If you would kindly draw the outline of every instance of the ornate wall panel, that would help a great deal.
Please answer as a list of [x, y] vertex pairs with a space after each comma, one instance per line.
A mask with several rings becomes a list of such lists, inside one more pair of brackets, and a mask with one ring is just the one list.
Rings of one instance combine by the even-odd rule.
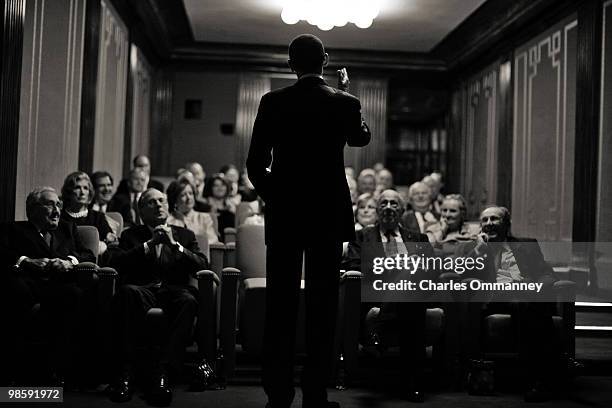
[[599, 165], [596, 231], [596, 240], [600, 242], [598, 256], [596, 260], [599, 273], [598, 282], [600, 287], [612, 288], [612, 253], [611, 249], [612, 235], [612, 162], [609, 158], [612, 154], [612, 0], [607, 0], [603, 6], [602, 53], [600, 107], [600, 130]]
[[98, 170], [104, 169], [115, 175], [122, 175], [125, 115], [129, 48], [127, 28], [109, 2], [105, 0], [101, 0], [101, 13], [100, 36], [98, 66], [94, 146], [93, 169]]
[[39, 185], [49, 185], [59, 189], [65, 176], [70, 172], [77, 169], [78, 163], [84, 29], [86, 0], [33, 0], [27, 2], [24, 38], [21, 91], [16, 203], [15, 210], [17, 219], [25, 219], [25, 197], [32, 188]]
[[576, 82], [576, 21], [573, 17], [562, 22], [515, 50], [514, 59], [514, 127], [512, 201], [513, 230], [516, 235], [533, 237], [542, 240], [572, 240], [573, 189]]

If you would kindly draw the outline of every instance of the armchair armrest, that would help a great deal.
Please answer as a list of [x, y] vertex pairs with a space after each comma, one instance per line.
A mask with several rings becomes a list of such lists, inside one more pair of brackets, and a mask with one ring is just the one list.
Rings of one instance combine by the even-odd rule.
[[231, 267], [235, 268], [237, 266], [236, 259], [236, 243], [234, 242], [230, 242], [225, 245], [224, 260], [224, 267]]
[[98, 277], [97, 273], [98, 267], [95, 263], [91, 262], [83, 262], [74, 266], [75, 275], [77, 284], [80, 288], [86, 289], [96, 285], [98, 281]]
[[213, 243], [209, 245], [210, 257], [210, 269], [218, 275], [216, 276], [220, 276], [224, 265], [224, 260], [226, 248], [225, 244], [219, 242], [217, 243]]
[[204, 348], [199, 352], [210, 362], [214, 361], [216, 350], [216, 316], [217, 304], [216, 300], [217, 288], [220, 283], [219, 279], [215, 272], [208, 270], [202, 270], [197, 272], [196, 277], [198, 281], [198, 319], [197, 330], [198, 346]]
[[575, 338], [574, 334], [576, 319], [575, 309], [576, 289], [576, 283], [568, 280], [561, 280], [553, 283], [553, 289], [555, 293], [557, 301], [556, 305], [558, 314], [562, 317], [564, 338], [564, 344], [565, 350], [570, 357], [575, 357]]
[[221, 373], [227, 378], [231, 378], [233, 375], [235, 364], [236, 330], [237, 314], [237, 301], [238, 283], [241, 272], [235, 268], [228, 267], [223, 269], [222, 275], [221, 294], [220, 319], [220, 331], [219, 335], [221, 348], [225, 358], [225, 373]]
[[[341, 352], [344, 358], [344, 379], [339, 380], [345, 382], [355, 373], [357, 365], [360, 322], [361, 286], [362, 273], [357, 271], [346, 271], [340, 277], [340, 283], [339, 304], [337, 328], [336, 352], [335, 356], [339, 357]], [[340, 362], [336, 357], [334, 363]]]

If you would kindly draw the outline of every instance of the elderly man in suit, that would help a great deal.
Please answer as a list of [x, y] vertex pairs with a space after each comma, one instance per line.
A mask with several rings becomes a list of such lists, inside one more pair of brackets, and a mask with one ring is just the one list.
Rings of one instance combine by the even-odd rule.
[[[194, 276], [197, 271], [207, 268], [207, 259], [200, 251], [194, 233], [187, 229], [166, 224], [169, 213], [166, 195], [155, 189], [149, 189], [142, 193], [138, 204], [144, 225], [135, 226], [124, 232], [120, 241], [120, 252], [115, 254], [111, 261], [119, 271], [122, 283], [115, 296], [113, 304], [113, 315], [118, 377], [111, 388], [110, 399], [116, 402], [124, 402], [130, 400], [132, 391], [130, 373], [135, 343], [138, 339], [146, 313], [151, 307], [161, 307], [169, 316], [170, 335], [163, 348], [160, 360], [151, 386], [147, 393], [147, 398], [153, 405], [168, 405], [173, 397], [168, 382], [168, 372], [175, 373], [179, 370], [185, 347], [190, 342], [194, 321], [198, 309], [197, 290], [190, 282], [190, 276]], [[195, 380], [203, 380], [209, 368], [203, 360], [197, 367]]]
[[[489, 282], [536, 282], [544, 284], [542, 291], [549, 299], [553, 289], [553, 285], [557, 280], [550, 265], [545, 261], [536, 239], [514, 237], [511, 233], [511, 218], [508, 208], [497, 206], [490, 206], [482, 211], [480, 215], [481, 232], [475, 241], [462, 244], [457, 248], [456, 255], [466, 257], [485, 257], [485, 268], [474, 277]], [[528, 384], [525, 400], [529, 402], [538, 402], [549, 398], [546, 381], [549, 380], [554, 359], [554, 330], [552, 317], [556, 306], [552, 303], [521, 298], [507, 299], [512, 303], [488, 303], [485, 314], [504, 313], [511, 313], [514, 319], [518, 320], [520, 335], [520, 352], [524, 365]], [[479, 313], [473, 317], [481, 318]], [[477, 304], [478, 309], [482, 306]]]
[[[295, 332], [303, 254], [305, 253], [306, 339], [307, 355], [302, 380], [304, 408], [338, 405], [327, 401], [326, 386], [330, 373], [339, 281], [338, 273], [342, 250], [342, 242], [354, 238], [354, 223], [350, 195], [344, 172], [343, 146], [363, 146], [369, 143], [370, 133], [361, 116], [359, 100], [346, 92], [328, 86], [321, 75], [329, 58], [320, 39], [311, 35], [299, 35], [289, 46], [289, 65], [298, 78], [294, 85], [268, 93], [262, 97], [254, 126], [247, 164], [249, 177], [266, 205], [265, 219], [267, 252], [267, 302], [264, 341], [264, 364], [263, 383], [270, 408], [289, 407], [294, 397], [293, 380], [293, 360]], [[286, 188], [295, 185], [309, 185], [313, 180], [322, 180], [317, 186], [317, 194], [326, 200], [325, 208], [313, 211], [312, 205], [300, 191]], [[341, 69], [341, 85], [348, 86], [346, 71]], [[290, 225], [304, 226], [298, 233]]]
[[[371, 285], [374, 279], [379, 279], [380, 275], [374, 275], [373, 269], [363, 269], [367, 265], [374, 265], [374, 258], [392, 258], [399, 254], [421, 257], [433, 257], [433, 250], [426, 235], [406, 229], [400, 223], [405, 204], [397, 191], [389, 189], [382, 192], [377, 199], [378, 222], [356, 232], [356, 239], [349, 243], [348, 252], [343, 262], [343, 269], [361, 271], [364, 275], [364, 285]], [[409, 401], [423, 402], [424, 398], [421, 381], [425, 360], [425, 332], [426, 304], [422, 302], [423, 298], [416, 298], [422, 294], [415, 293], [412, 299], [398, 299], [394, 296], [379, 302], [371, 302], [375, 299], [363, 299], [361, 317], [363, 322], [371, 308], [379, 306], [380, 312], [373, 326], [377, 328], [364, 335], [366, 343], [373, 340], [379, 330], [383, 330], [390, 327], [399, 331], [400, 351], [407, 378], [405, 396]], [[412, 276], [412, 280], [436, 279], [436, 271], [420, 269]]]
[[0, 225], [0, 260], [2, 297], [2, 312], [8, 314], [3, 339], [9, 340], [10, 348], [2, 347], [2, 352], [11, 351], [6, 359], [2, 359], [4, 368], [12, 371], [13, 378], [21, 367], [23, 355], [23, 338], [32, 308], [36, 303], [40, 303], [42, 312], [49, 318], [49, 329], [47, 334], [52, 342], [50, 350], [51, 366], [57, 382], [61, 384], [64, 376], [74, 374], [75, 358], [77, 353], [85, 311], [83, 291], [76, 284], [73, 269], [78, 263], [95, 259], [93, 253], [83, 246], [79, 238], [76, 226], [72, 223], [60, 220], [62, 204], [56, 191], [51, 187], [41, 187], [33, 190], [26, 199], [26, 213], [29, 221], [8, 222]]
[[432, 191], [430, 187], [423, 182], [414, 182], [409, 188], [408, 192], [409, 202], [411, 209], [405, 212], [402, 219], [402, 225], [409, 230], [416, 232], [425, 233], [430, 226], [437, 223], [440, 217], [438, 213], [434, 209], [432, 205]]

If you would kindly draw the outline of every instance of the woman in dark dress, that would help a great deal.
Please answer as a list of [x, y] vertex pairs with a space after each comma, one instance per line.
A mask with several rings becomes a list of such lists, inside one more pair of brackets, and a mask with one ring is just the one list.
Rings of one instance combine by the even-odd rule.
[[61, 192], [63, 203], [61, 218], [74, 223], [79, 226], [87, 225], [97, 227], [100, 239], [99, 255], [103, 254], [109, 245], [115, 245], [117, 242], [117, 237], [113, 232], [106, 219], [105, 214], [88, 208], [89, 205], [93, 198], [93, 186], [89, 177], [85, 172], [78, 171], [70, 174], [65, 179]]
[[216, 214], [218, 222], [217, 223], [219, 232], [221, 236], [221, 240], [224, 241], [224, 228], [231, 227], [235, 227], [235, 219], [236, 207], [230, 198], [231, 185], [221, 174], [214, 174], [211, 178], [205, 185], [203, 195], [210, 206], [213, 214]]

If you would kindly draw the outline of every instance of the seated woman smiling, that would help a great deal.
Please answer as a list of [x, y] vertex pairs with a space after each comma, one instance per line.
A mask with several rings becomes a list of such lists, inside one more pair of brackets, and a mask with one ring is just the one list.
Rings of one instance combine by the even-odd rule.
[[218, 235], [212, 218], [209, 213], [199, 212], [194, 210], [195, 200], [195, 186], [186, 179], [182, 179], [178, 181], [174, 181], [168, 186], [167, 191], [168, 202], [170, 213], [167, 222], [168, 224], [187, 228], [193, 231], [196, 236], [206, 236], [209, 244], [215, 243], [219, 242]]

